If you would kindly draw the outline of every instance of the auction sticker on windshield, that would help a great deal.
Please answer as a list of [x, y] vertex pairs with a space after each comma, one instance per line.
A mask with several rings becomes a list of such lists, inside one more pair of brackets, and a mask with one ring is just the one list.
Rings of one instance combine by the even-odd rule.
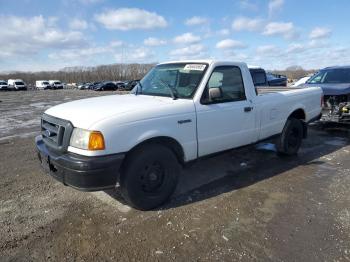
[[205, 69], [206, 65], [202, 64], [186, 64], [184, 68], [184, 70], [192, 70], [203, 71]]

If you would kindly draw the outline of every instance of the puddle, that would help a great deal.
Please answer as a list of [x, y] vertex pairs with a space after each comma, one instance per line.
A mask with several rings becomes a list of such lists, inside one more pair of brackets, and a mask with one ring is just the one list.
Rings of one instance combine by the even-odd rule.
[[345, 146], [347, 144], [347, 140], [343, 138], [339, 137], [335, 137], [331, 140], [328, 140], [324, 141], [324, 144], [334, 146]]
[[258, 150], [263, 150], [276, 152], [276, 148], [275, 144], [269, 143], [260, 143], [258, 144], [254, 147]]

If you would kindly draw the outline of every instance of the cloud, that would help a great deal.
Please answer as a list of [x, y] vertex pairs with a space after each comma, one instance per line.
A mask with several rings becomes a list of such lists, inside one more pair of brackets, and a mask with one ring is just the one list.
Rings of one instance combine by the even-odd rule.
[[87, 41], [82, 33], [74, 30], [64, 31], [55, 26], [56, 22], [53, 23], [52, 19], [46, 19], [42, 16], [26, 17], [8, 16], [0, 15], [0, 31], [3, 38], [6, 39], [6, 45], [1, 46], [2, 51], [0, 56], [4, 57], [19, 56], [29, 56], [37, 53], [45, 48], [62, 49], [80, 48], [88, 45]]
[[329, 43], [323, 40], [317, 39], [319, 40], [315, 39], [314, 39], [312, 40], [308, 43], [308, 47], [309, 47], [313, 49], [319, 49], [329, 47], [330, 45]]
[[249, 57], [245, 54], [241, 53], [237, 53], [232, 50], [225, 50], [224, 54], [223, 52], [223, 57], [221, 59], [228, 61], [226, 60], [237, 61], [246, 61], [248, 58]]
[[62, 50], [50, 53], [49, 58], [57, 61], [58, 62], [63, 61], [67, 64], [81, 65], [85, 65], [89, 63], [103, 63], [107, 58], [112, 58], [116, 61], [124, 63], [138, 63], [149, 62], [154, 61], [155, 57], [155, 52], [149, 48], [143, 47], [136, 47], [132, 45], [129, 45], [121, 41], [113, 41], [105, 45], [95, 46], [83, 48], [76, 49]]
[[181, 35], [175, 37], [173, 41], [177, 44], [192, 44], [200, 41], [202, 39], [199, 36], [195, 35], [192, 33], [185, 33]]
[[167, 41], [160, 39], [152, 37], [150, 37], [144, 40], [144, 44], [147, 46], [159, 46], [164, 45], [168, 42]]
[[218, 31], [218, 35], [223, 36], [228, 36], [230, 34], [230, 30], [225, 28], [223, 29], [222, 29]]
[[84, 30], [88, 28], [88, 24], [85, 20], [76, 18], [75, 18], [69, 22], [69, 27], [74, 30]]
[[247, 45], [239, 41], [231, 39], [226, 39], [221, 41], [216, 44], [216, 48], [221, 49], [235, 49], [246, 48], [247, 46]]
[[95, 20], [103, 25], [108, 29], [113, 30], [120, 30], [125, 31], [137, 29], [146, 29], [163, 28], [167, 26], [168, 24], [164, 17], [159, 15], [154, 12], [150, 12], [142, 9], [134, 8], [121, 8], [117, 9], [109, 10], [99, 14], [94, 15]]
[[287, 48], [287, 53], [291, 54], [302, 53], [307, 49], [304, 45], [297, 43], [292, 43], [294, 44], [289, 44]]
[[280, 51], [279, 50], [275, 45], [265, 45], [257, 47], [256, 52], [257, 54], [262, 55], [271, 54], [275, 54]]
[[52, 27], [56, 26], [58, 21], [59, 21], [59, 18], [54, 16], [50, 16], [52, 17], [49, 17], [45, 20], [47, 20], [47, 26]]
[[256, 11], [258, 10], [258, 6], [257, 4], [252, 2], [249, 0], [240, 0], [239, 3], [240, 8], [243, 9], [244, 9], [252, 11]]
[[124, 42], [117, 40], [110, 42], [109, 46], [112, 47], [116, 48], [114, 47], [120, 47], [124, 45]]
[[296, 31], [292, 22], [286, 22], [288, 23], [282, 22], [269, 22], [265, 27], [262, 33], [263, 35], [270, 36], [282, 36], [287, 39], [291, 39], [296, 37], [298, 35]]
[[92, 56], [103, 54], [108, 53], [106, 52], [112, 51], [107, 47], [88, 47], [90, 48], [72, 49], [68, 50], [64, 50], [57, 52], [50, 53], [48, 56], [50, 59], [63, 60], [74, 60], [78, 59], [79, 60], [83, 58], [88, 58]]
[[154, 55], [155, 56], [153, 51], [147, 48], [141, 47], [142, 48], [137, 48], [128, 52], [128, 56], [127, 58], [128, 62], [137, 62], [139, 63], [149, 61], [152, 59], [154, 59]]
[[264, 26], [264, 22], [262, 19], [258, 18], [239, 17], [235, 19], [232, 24], [232, 28], [237, 31], [244, 31], [242, 30], [251, 31], [258, 31]]
[[284, 0], [270, 0], [268, 6], [269, 15], [270, 17], [274, 15], [275, 13], [280, 11], [282, 8], [284, 4]]
[[194, 44], [185, 47], [173, 50], [170, 53], [171, 56], [176, 58], [177, 59], [192, 59], [196, 58], [203, 57], [205, 53], [205, 49], [203, 45], [201, 44]]
[[196, 16], [194, 16], [190, 18], [185, 21], [185, 24], [189, 26], [203, 25], [204, 24], [208, 23], [208, 19], [204, 17]]
[[49, 56], [50, 59], [63, 60], [73, 61], [74, 60], [83, 61], [87, 61], [94, 57], [94, 56], [108, 54], [112, 54], [118, 51], [119, 49], [120, 48], [124, 46], [124, 43], [121, 41], [114, 40], [116, 41], [112, 41], [108, 44], [104, 45], [87, 47], [81, 48], [65, 49], [50, 53]]
[[321, 39], [328, 38], [330, 37], [332, 32], [329, 28], [323, 27], [316, 27], [310, 32], [309, 37], [311, 39]]

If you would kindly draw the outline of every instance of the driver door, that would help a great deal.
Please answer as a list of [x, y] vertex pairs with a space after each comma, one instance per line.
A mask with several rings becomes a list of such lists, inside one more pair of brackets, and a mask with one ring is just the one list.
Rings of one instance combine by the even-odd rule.
[[[214, 69], [203, 93], [200, 103], [196, 104], [197, 115], [198, 157], [249, 144], [254, 142], [255, 128], [255, 111], [251, 102], [247, 100], [242, 76], [240, 68], [236, 66], [219, 66]], [[209, 95], [209, 88], [220, 88], [221, 92], [221, 97], [211, 101]]]

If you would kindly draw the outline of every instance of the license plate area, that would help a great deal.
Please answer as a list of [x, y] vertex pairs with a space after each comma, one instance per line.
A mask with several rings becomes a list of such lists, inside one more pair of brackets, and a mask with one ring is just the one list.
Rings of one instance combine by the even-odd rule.
[[40, 160], [41, 164], [42, 169], [43, 168], [45, 172], [49, 173], [53, 173], [57, 171], [57, 170], [54, 165], [50, 162], [50, 157], [48, 156], [43, 155], [39, 153], [38, 156]]

